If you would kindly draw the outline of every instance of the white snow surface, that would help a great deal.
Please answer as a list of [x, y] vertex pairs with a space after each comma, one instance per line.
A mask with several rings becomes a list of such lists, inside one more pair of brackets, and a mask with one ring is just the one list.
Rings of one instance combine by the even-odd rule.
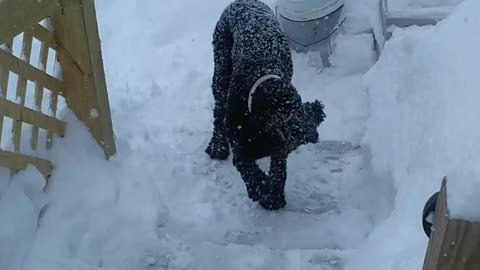
[[[269, 213], [248, 200], [243, 182], [230, 162], [210, 161], [203, 151], [211, 136], [213, 100], [210, 87], [213, 65], [211, 42], [213, 26], [229, 0], [211, 0], [208, 5], [198, 0], [143, 0], [141, 5], [132, 0], [96, 1], [110, 101], [118, 151], [118, 155], [109, 161], [104, 160], [103, 152], [83, 125], [66, 109], [58, 115], [70, 124], [64, 139], [55, 138], [53, 150], [47, 152], [43, 147], [37, 154], [53, 161], [56, 168], [47, 192], [43, 192], [44, 180], [32, 167], [9, 180], [7, 170], [0, 170], [0, 269], [10, 270], [191, 269], [237, 269], [408, 270], [421, 268], [427, 241], [420, 224], [422, 208], [429, 196], [439, 189], [442, 176], [450, 174], [455, 181], [448, 202], [459, 214], [468, 207], [461, 195], [477, 184], [460, 179], [476, 180], [475, 175], [464, 177], [454, 172], [472, 169], [477, 160], [479, 130], [473, 124], [478, 111], [475, 101], [478, 76], [474, 76], [480, 56], [477, 52], [480, 37], [471, 34], [480, 24], [475, 12], [480, 6], [477, 0], [467, 0], [454, 15], [437, 26], [396, 30], [376, 66], [370, 39], [365, 35], [353, 36], [375, 25], [375, 1], [347, 1], [345, 10], [353, 18], [337, 41], [332, 67], [322, 72], [315, 67], [321, 62], [315, 54], [294, 54], [294, 81], [304, 100], [321, 99], [326, 105], [327, 120], [319, 128], [321, 144], [303, 146], [290, 157], [287, 185], [287, 209]], [[38, 215], [48, 205], [39, 223]], [[352, 144], [338, 144], [347, 140]]]
[[447, 181], [447, 204], [450, 211], [450, 216], [453, 218], [475, 222], [480, 222], [480, 210], [475, 206], [479, 201], [477, 192], [480, 188], [480, 174], [477, 167], [462, 167], [452, 171], [448, 174]]

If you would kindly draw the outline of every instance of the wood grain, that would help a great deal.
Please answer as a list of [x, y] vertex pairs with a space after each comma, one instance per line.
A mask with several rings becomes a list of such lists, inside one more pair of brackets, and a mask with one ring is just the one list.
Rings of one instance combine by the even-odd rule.
[[6, 43], [33, 25], [50, 16], [58, 9], [58, 2], [54, 0], [46, 0], [42, 1], [34, 0], [2, 0], [0, 3], [0, 43]]

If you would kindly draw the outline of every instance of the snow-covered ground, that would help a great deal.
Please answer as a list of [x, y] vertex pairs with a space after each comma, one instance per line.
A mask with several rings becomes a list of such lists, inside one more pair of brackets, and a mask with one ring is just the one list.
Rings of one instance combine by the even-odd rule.
[[[241, 180], [230, 162], [209, 161], [203, 151], [210, 137], [212, 121], [211, 75], [213, 70], [211, 33], [219, 14], [230, 0], [211, 0], [208, 5], [198, 0], [146, 0], [140, 1], [113, 0], [96, 2], [118, 154], [112, 161], [103, 161], [103, 153], [84, 127], [66, 110], [61, 116], [70, 123], [65, 139], [57, 139], [53, 150], [43, 154], [57, 165], [48, 193], [42, 193], [42, 177], [31, 168], [9, 181], [5, 170], [0, 170], [0, 269], [79, 270], [104, 269], [234, 269], [408, 270], [421, 268], [427, 242], [420, 223], [421, 211], [427, 198], [439, 188], [442, 177], [451, 173], [453, 179], [464, 179], [454, 171], [473, 169], [477, 161], [479, 130], [473, 124], [479, 112], [475, 100], [480, 82], [475, 74], [478, 69], [480, 37], [473, 35], [480, 25], [476, 12], [480, 7], [478, 0], [467, 0], [452, 16], [437, 26], [397, 30], [376, 65], [371, 42], [366, 36], [351, 35], [365, 31], [375, 20], [375, 0], [347, 0], [346, 12], [352, 19], [338, 39], [332, 67], [322, 72], [317, 67], [320, 61], [314, 54], [294, 56], [295, 70], [294, 81], [304, 100], [321, 99], [326, 105], [327, 120], [320, 128], [321, 144], [302, 146], [290, 159], [287, 184], [287, 209], [276, 212], [267, 212], [248, 200]], [[49, 207], [38, 224], [37, 219], [40, 209], [48, 202]], [[456, 184], [456, 194], [465, 194], [465, 187]], [[460, 210], [465, 203], [457, 197], [456, 204]]]

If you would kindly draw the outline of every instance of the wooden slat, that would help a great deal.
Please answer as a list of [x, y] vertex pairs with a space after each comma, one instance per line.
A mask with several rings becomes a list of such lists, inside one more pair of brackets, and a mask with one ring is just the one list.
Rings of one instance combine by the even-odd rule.
[[92, 69], [93, 79], [96, 91], [96, 96], [98, 104], [98, 108], [97, 108], [99, 120], [101, 124], [103, 144], [107, 158], [115, 154], [116, 152], [116, 148], [113, 136], [113, 127], [110, 112], [109, 100], [108, 95], [103, 60], [96, 13], [95, 8], [94, 0], [83, 0], [81, 1], [85, 19], [85, 31], [87, 35], [88, 46], [90, 53], [90, 62]]
[[[58, 93], [54, 92], [51, 92], [50, 96], [49, 105], [49, 113], [50, 113], [52, 117], [56, 118], [57, 109], [58, 101]], [[53, 137], [54, 133], [52, 131], [48, 131], [47, 134], [47, 138], [46, 145], [47, 149], [50, 149], [53, 145]], [[50, 17], [45, 23], [46, 24], [52, 24], [51, 19]], [[56, 54], [55, 57], [57, 58], [54, 60], [59, 60]], [[52, 39], [55, 39], [52, 32]], [[57, 55], [59, 53], [58, 50], [56, 52]], [[43, 34], [46, 36], [47, 32]], [[55, 49], [57, 49], [57, 47], [55, 45]], [[43, 28], [41, 28], [45, 30], [47, 29]], [[56, 72], [54, 69], [54, 73]]]
[[53, 166], [50, 161], [21, 154], [13, 152], [6, 151], [0, 150], [0, 166], [4, 167], [9, 168], [14, 171], [23, 170], [29, 165], [33, 165], [47, 178], [51, 175], [53, 170]]
[[[113, 130], [104, 72], [94, 4], [94, 0], [60, 0], [62, 12], [57, 12], [53, 20], [54, 24], [56, 41], [63, 73], [63, 79], [67, 88], [66, 99], [68, 105], [79, 119], [91, 130], [93, 136], [103, 148], [107, 159], [116, 154], [116, 148], [113, 136]], [[92, 117], [90, 112], [96, 109], [98, 117]]]
[[[44, 89], [42, 85], [38, 82], [36, 82], [35, 91], [35, 106], [36, 110], [40, 112], [42, 111], [41, 107], [43, 98]], [[42, 41], [40, 52], [39, 66], [42, 67], [46, 68], [46, 66], [48, 58], [48, 54], [49, 46], [43, 42]], [[37, 150], [38, 138], [39, 130], [38, 126], [33, 126], [32, 131], [31, 146], [33, 150]]]
[[[9, 76], [9, 71], [6, 67], [6, 66], [0, 63], [0, 91], [1, 97], [5, 98], [7, 97], [7, 93]], [[3, 130], [4, 116], [0, 114], [0, 147], [1, 145]], [[9, 40], [6, 44], [4, 44], [11, 52], [12, 48], [13, 40]]]
[[63, 82], [48, 74], [38, 69], [16, 57], [4, 51], [0, 50], [0, 64], [5, 66], [6, 68], [22, 77], [31, 81], [40, 83], [50, 90], [58, 93], [62, 95], [64, 87]]
[[8, 100], [0, 98], [0, 115], [4, 115], [15, 120], [19, 120], [26, 123], [43, 129], [52, 131], [59, 136], [62, 137], [65, 135], [66, 129], [66, 123], [62, 121], [41, 113], [36, 111], [29, 108], [20, 106], [20, 105]]
[[[26, 63], [30, 63], [30, 58], [32, 46], [33, 37], [30, 31], [25, 31], [23, 37], [21, 57]], [[27, 80], [20, 73], [18, 77], [16, 96], [16, 103], [23, 107], [25, 103], [26, 92], [27, 86]], [[15, 151], [18, 152], [20, 151], [22, 124], [21, 119], [15, 119], [12, 126], [13, 142]]]
[[[58, 99], [58, 94], [52, 92], [50, 96], [50, 100], [49, 104], [51, 115], [49, 116], [56, 118], [57, 109]], [[52, 147], [53, 143], [53, 132], [49, 130], [47, 136], [47, 149], [49, 149]]]
[[19, 34], [29, 27], [50, 16], [59, 8], [57, 0], [45, 0], [41, 1], [37, 0], [2, 0], [0, 3], [0, 42], [6, 43], [6, 42]]
[[31, 29], [34, 37], [44, 44], [45, 44], [53, 49], [55, 49], [55, 42], [54, 33], [51, 32], [44, 27], [38, 24], [34, 24]]
[[[8, 84], [9, 72], [8, 67], [0, 62], [0, 92], [3, 97], [6, 97], [7, 93]], [[10, 40], [10, 41], [2, 45], [6, 46], [11, 52], [12, 48], [13, 40]], [[9, 52], [4, 52], [7, 53]]]
[[446, 231], [448, 220], [448, 211], [446, 203], [446, 179], [444, 178], [442, 182], [441, 190], [439, 196], [437, 203], [436, 208], [434, 219], [433, 229], [431, 234], [426, 256], [425, 258], [423, 270], [432, 270], [437, 269], [436, 267], [438, 260], [441, 255], [441, 245], [444, 240], [444, 236]]

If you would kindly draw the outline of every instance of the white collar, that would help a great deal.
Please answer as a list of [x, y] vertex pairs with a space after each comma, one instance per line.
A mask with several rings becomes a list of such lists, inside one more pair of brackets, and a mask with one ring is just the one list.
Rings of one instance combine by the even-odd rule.
[[273, 74], [268, 74], [259, 78], [254, 84], [251, 89], [249, 93], [248, 100], [248, 110], [251, 114], [252, 110], [252, 96], [255, 92], [259, 85], [269, 79], [275, 78], [276, 79], [282, 79], [278, 76]]

